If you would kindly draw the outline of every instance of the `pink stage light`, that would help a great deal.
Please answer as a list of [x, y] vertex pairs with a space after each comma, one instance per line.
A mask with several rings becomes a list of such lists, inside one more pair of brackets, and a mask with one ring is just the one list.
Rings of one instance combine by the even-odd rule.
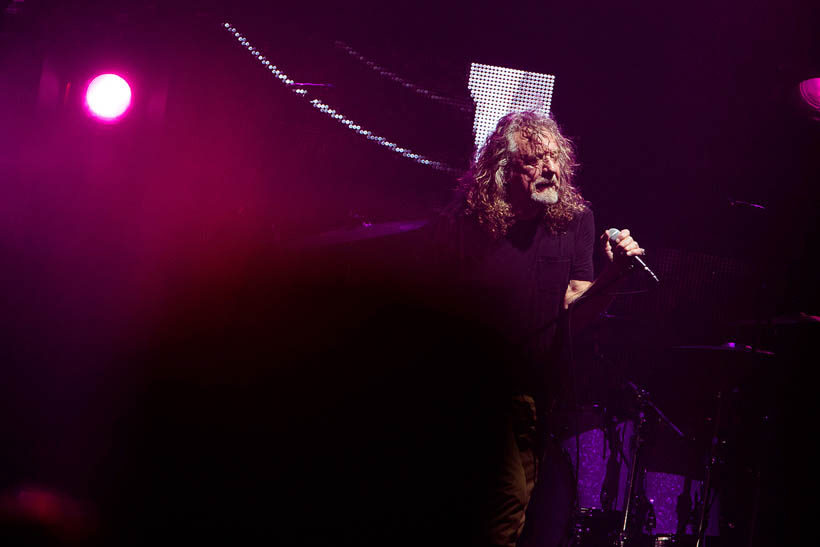
[[799, 91], [802, 98], [805, 103], [811, 110], [814, 119], [820, 119], [820, 78], [810, 78], [799, 83]]
[[101, 121], [112, 122], [117, 120], [126, 113], [131, 103], [131, 88], [124, 78], [110, 73], [97, 76], [88, 85], [85, 102], [90, 114]]

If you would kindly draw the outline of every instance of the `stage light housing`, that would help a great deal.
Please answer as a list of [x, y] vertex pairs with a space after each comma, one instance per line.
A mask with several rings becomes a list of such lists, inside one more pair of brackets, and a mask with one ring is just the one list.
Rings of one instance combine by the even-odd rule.
[[798, 90], [801, 98], [805, 106], [807, 106], [813, 119], [820, 121], [820, 78], [810, 78], [800, 82], [798, 86]]

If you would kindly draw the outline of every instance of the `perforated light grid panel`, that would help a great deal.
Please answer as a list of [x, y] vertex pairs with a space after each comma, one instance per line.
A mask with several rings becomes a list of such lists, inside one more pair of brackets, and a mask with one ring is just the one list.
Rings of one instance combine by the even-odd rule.
[[545, 114], [549, 114], [555, 76], [502, 67], [472, 63], [469, 76], [468, 87], [476, 104], [474, 120], [475, 147], [476, 153], [481, 148], [501, 117], [513, 111], [533, 110]]

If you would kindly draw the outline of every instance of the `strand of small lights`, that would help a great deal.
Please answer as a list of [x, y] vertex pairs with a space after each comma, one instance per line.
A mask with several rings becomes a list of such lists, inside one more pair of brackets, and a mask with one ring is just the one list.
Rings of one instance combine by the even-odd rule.
[[[429, 159], [373, 133], [357, 124], [318, 99], [313, 99], [309, 101], [312, 106], [362, 136], [392, 151], [416, 162], [440, 171], [452, 174], [460, 174], [460, 171], [440, 162]], [[241, 45], [247, 49], [250, 54], [257, 58], [264, 67], [284, 84], [290, 87], [295, 94], [307, 98], [308, 91], [300, 87], [282, 71], [274, 65], [241, 34], [234, 26], [226, 22], [222, 26], [234, 36]]]
[[439, 95], [436, 93], [416, 85], [370, 60], [342, 41], [336, 41], [335, 45], [379, 74], [413, 91], [430, 99], [447, 104], [460, 110], [463, 112], [472, 114], [474, 109], [468, 102]]
[[394, 152], [423, 165], [427, 165], [437, 170], [453, 174], [460, 174], [459, 170], [452, 168], [441, 162], [431, 160], [406, 148], [401, 147], [394, 143], [389, 141], [383, 137], [378, 136], [356, 124], [321, 101], [317, 99], [313, 99], [309, 102], [313, 107], [330, 116], [357, 133], [376, 143], [389, 149]]

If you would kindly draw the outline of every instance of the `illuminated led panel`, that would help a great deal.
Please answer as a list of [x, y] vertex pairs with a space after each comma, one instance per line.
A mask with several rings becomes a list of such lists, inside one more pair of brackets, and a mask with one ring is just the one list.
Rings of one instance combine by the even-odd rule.
[[549, 113], [555, 77], [554, 75], [537, 73], [502, 67], [472, 63], [469, 76], [468, 87], [476, 104], [474, 120], [475, 150], [479, 150], [495, 127], [500, 118], [513, 111], [533, 110], [546, 115]]

